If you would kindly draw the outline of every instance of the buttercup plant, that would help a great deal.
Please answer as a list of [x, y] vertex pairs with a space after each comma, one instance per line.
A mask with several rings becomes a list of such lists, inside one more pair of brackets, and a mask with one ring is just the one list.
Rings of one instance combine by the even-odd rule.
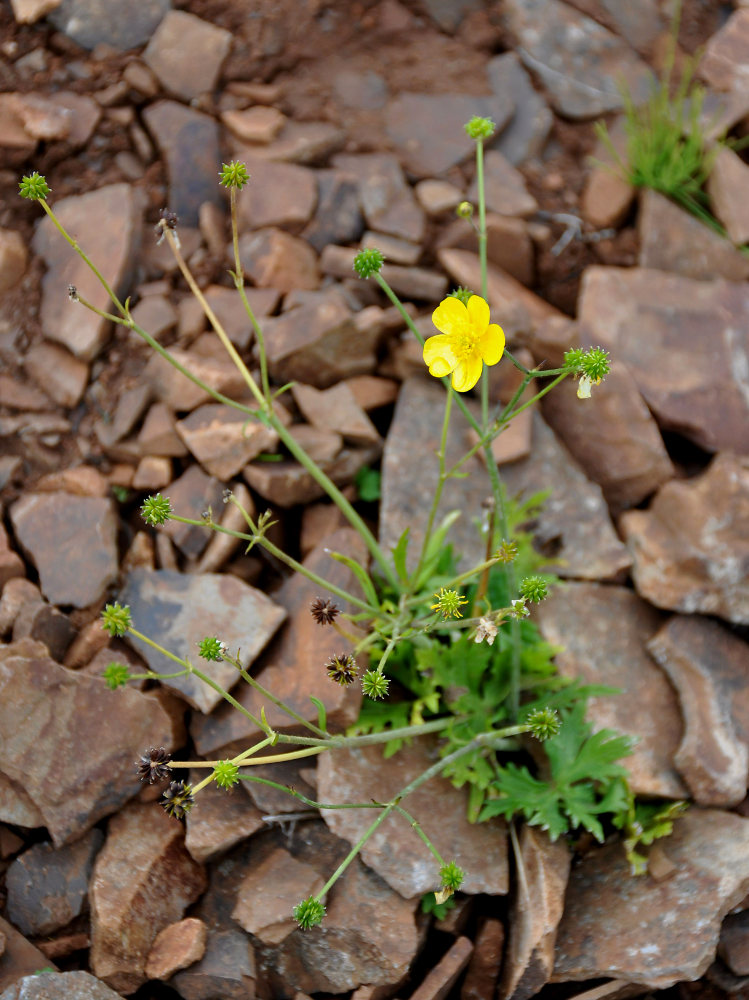
[[[543, 500], [542, 496], [514, 503], [505, 495], [490, 444], [509, 422], [567, 377], [577, 377], [587, 390], [607, 376], [610, 359], [601, 349], [569, 351], [561, 368], [526, 367], [508, 351], [501, 326], [492, 320], [487, 299], [486, 228], [482, 148], [495, 130], [490, 119], [472, 118], [465, 130], [475, 140], [478, 189], [477, 224], [482, 280], [480, 294], [464, 288], [443, 300], [432, 313], [436, 334], [425, 340], [382, 274], [383, 253], [371, 247], [356, 254], [354, 272], [377, 283], [421, 344], [426, 370], [445, 385], [445, 410], [438, 453], [439, 477], [420, 550], [409, 569], [409, 531], [386, 553], [354, 506], [290, 433], [274, 407], [279, 395], [290, 387], [271, 385], [263, 333], [247, 299], [239, 253], [236, 192], [252, 181], [243, 163], [224, 164], [218, 175], [230, 198], [234, 268], [230, 273], [254, 331], [260, 378], [252, 373], [202, 293], [182, 255], [174, 213], [163, 212], [156, 232], [169, 246], [183, 276], [248, 389], [254, 403], [242, 404], [209, 387], [142, 329], [81, 248], [65, 230], [47, 201], [50, 190], [44, 178], [34, 173], [20, 182], [21, 196], [38, 201], [60, 233], [102, 283], [113, 304], [113, 312], [101, 311], [76, 292], [74, 302], [141, 336], [157, 352], [212, 398], [269, 427], [336, 505], [365, 543], [371, 561], [363, 566], [335, 551], [330, 558], [347, 565], [358, 583], [358, 592], [334, 584], [285, 553], [269, 536], [271, 512], [253, 516], [229, 489], [222, 498], [240, 511], [247, 530], [234, 532], [216, 521], [210, 509], [196, 518], [175, 512], [168, 497], [156, 493], [140, 506], [144, 521], [158, 529], [169, 520], [235, 536], [249, 549], [258, 546], [320, 589], [309, 610], [316, 624], [345, 636], [353, 647], [320, 662], [321, 683], [360, 684], [365, 698], [358, 722], [347, 734], [330, 731], [323, 702], [311, 691], [315, 723], [282, 701], [257, 680], [219, 634], [206, 636], [196, 647], [200, 667], [190, 658], [180, 658], [137, 629], [129, 609], [113, 601], [102, 613], [102, 626], [113, 638], [129, 634], [172, 660], [174, 673], [135, 672], [116, 662], [105, 669], [104, 682], [114, 689], [140, 677], [151, 680], [194, 675], [247, 718], [262, 736], [230, 760], [174, 761], [164, 748], [149, 748], [135, 765], [143, 780], [168, 782], [161, 805], [178, 820], [199, 805], [201, 790], [211, 783], [228, 790], [241, 781], [263, 781], [315, 809], [373, 808], [376, 817], [320, 891], [294, 907], [294, 918], [305, 931], [322, 922], [328, 891], [387, 817], [396, 813], [409, 823], [435, 860], [435, 906], [445, 902], [462, 885], [463, 873], [456, 860], [443, 858], [428, 835], [402, 805], [411, 793], [438, 774], [448, 776], [456, 786], [468, 785], [468, 817], [474, 821], [499, 813], [541, 823], [554, 837], [582, 826], [600, 838], [605, 834], [598, 815], [607, 811], [625, 829], [633, 806], [618, 759], [630, 751], [627, 739], [608, 732], [591, 736], [584, 715], [586, 696], [607, 690], [567, 683], [557, 676], [549, 647], [528, 619], [529, 605], [543, 600], [552, 581], [522, 527]], [[313, 801], [294, 789], [252, 774], [257, 765], [300, 759], [343, 749], [383, 744], [387, 756], [408, 740], [437, 733], [441, 757], [386, 802], [330, 803]], [[437, 522], [444, 485], [482, 450], [493, 490], [484, 519], [485, 559], [467, 571], [457, 572], [448, 540], [457, 511]], [[240, 679], [289, 718], [299, 736], [273, 729], [263, 711], [255, 716], [212, 676], [211, 663], [231, 663]], [[566, 785], [560, 790], [505, 759], [528, 735], [542, 742], [551, 763], [562, 761]], [[508, 405], [491, 409], [487, 369], [503, 361], [520, 369], [520, 384]], [[451, 467], [445, 459], [447, 430], [457, 408], [475, 433], [476, 443]], [[478, 384], [481, 415], [475, 416], [462, 397]], [[204, 779], [190, 784], [178, 776], [186, 768], [207, 771]], [[522, 398], [533, 381], [544, 385], [528, 400]], [[398, 698], [391, 697], [392, 681], [397, 681]]]

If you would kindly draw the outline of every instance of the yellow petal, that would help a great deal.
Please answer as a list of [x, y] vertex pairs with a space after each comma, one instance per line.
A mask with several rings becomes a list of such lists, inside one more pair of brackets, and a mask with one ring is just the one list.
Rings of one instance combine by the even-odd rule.
[[436, 328], [443, 334], [453, 334], [459, 331], [465, 324], [467, 316], [465, 304], [451, 296], [444, 299], [432, 314], [432, 321]]
[[498, 363], [501, 359], [505, 345], [505, 337], [504, 332], [501, 327], [496, 324], [490, 324], [481, 338], [479, 342], [479, 349], [484, 362], [488, 365], [493, 365]]
[[468, 315], [477, 335], [481, 336], [488, 326], [490, 322], [490, 311], [487, 302], [479, 296], [473, 295], [469, 300], [467, 306]]
[[463, 392], [467, 391], [474, 387], [482, 373], [483, 364], [480, 356], [476, 353], [471, 355], [458, 364], [453, 373], [452, 386], [456, 391]]
[[426, 339], [423, 350], [423, 358], [428, 367], [431, 374], [436, 377], [442, 377], [450, 373], [457, 364], [457, 360], [452, 349], [450, 337], [443, 335], [438, 335]]

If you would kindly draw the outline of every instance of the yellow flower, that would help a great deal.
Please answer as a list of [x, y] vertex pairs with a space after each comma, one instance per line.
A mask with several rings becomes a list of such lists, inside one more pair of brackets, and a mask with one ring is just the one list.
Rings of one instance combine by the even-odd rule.
[[431, 375], [440, 378], [452, 373], [452, 388], [462, 393], [469, 390], [477, 383], [485, 363], [490, 366], [498, 363], [502, 356], [505, 344], [504, 331], [496, 324], [490, 324], [490, 313], [488, 303], [482, 298], [473, 294], [466, 305], [455, 297], [446, 297], [433, 312], [432, 321], [441, 334], [429, 338], [424, 345], [423, 356]]

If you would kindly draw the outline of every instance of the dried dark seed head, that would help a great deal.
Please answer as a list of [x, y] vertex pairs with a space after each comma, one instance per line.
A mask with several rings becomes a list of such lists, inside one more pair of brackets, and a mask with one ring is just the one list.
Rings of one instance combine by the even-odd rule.
[[330, 679], [342, 686], [347, 686], [353, 683], [356, 679], [358, 672], [358, 667], [354, 657], [349, 654], [338, 654], [333, 656], [326, 662], [325, 667], [328, 675]]
[[331, 600], [318, 597], [313, 600], [310, 606], [310, 611], [313, 618], [318, 625], [327, 625], [332, 624], [340, 613], [340, 608]]
[[151, 784], [168, 778], [172, 772], [168, 764], [171, 759], [171, 754], [166, 751], [164, 747], [158, 748], [151, 747], [135, 764], [141, 781], [146, 780]]
[[192, 807], [195, 801], [192, 792], [192, 786], [182, 781], [172, 781], [161, 797], [160, 803], [169, 816], [182, 820]]

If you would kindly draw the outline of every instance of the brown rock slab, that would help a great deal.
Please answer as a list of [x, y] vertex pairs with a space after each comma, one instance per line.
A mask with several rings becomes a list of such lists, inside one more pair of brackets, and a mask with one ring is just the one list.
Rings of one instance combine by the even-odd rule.
[[297, 989], [313, 994], [320, 992], [339, 993], [359, 987], [363, 983], [379, 986], [393, 986], [402, 980], [415, 956], [418, 945], [418, 935], [414, 917], [414, 901], [403, 900], [380, 878], [357, 858], [334, 885], [326, 901], [327, 914], [318, 934], [296, 930], [265, 958], [268, 965]]
[[[352, 724], [358, 716], [361, 694], [358, 684], [345, 689], [328, 681], [323, 666], [330, 656], [351, 651], [352, 645], [333, 629], [317, 625], [310, 615], [309, 605], [321, 593], [319, 588], [300, 574], [295, 574], [273, 596], [289, 616], [288, 624], [264, 656], [258, 678], [261, 684], [311, 722], [317, 724], [317, 711], [309, 700], [309, 692], [315, 691], [326, 707], [328, 730], [338, 731]], [[198, 752], [201, 756], [228, 755], [242, 751], [260, 731], [245, 717], [228, 705], [219, 707], [210, 717], [194, 717], [191, 730]], [[359, 591], [353, 573], [344, 565], [332, 559], [326, 549], [353, 557], [361, 564], [366, 564], [366, 549], [358, 534], [348, 527], [328, 537], [303, 561], [305, 566], [337, 586], [357, 595]], [[257, 717], [263, 707], [270, 726], [283, 732], [294, 730], [297, 724], [252, 688], [244, 684], [236, 693], [237, 700]], [[342, 601], [335, 600], [343, 611], [354, 611]]]
[[11, 0], [11, 5], [14, 17], [17, 23], [33, 23], [53, 10], [60, 5], [61, 0]]
[[274, 451], [278, 442], [278, 434], [258, 421], [248, 420], [246, 413], [221, 404], [209, 403], [198, 408], [176, 424], [176, 430], [189, 450], [200, 463], [207, 473], [224, 482], [232, 478], [250, 461], [262, 452]]
[[647, 877], [632, 877], [621, 844], [606, 845], [587, 854], [571, 873], [565, 901], [565, 910], [557, 936], [554, 981], [578, 981], [603, 977], [615, 977], [656, 989], [666, 988], [681, 980], [698, 980], [714, 959], [722, 918], [742, 899], [749, 887], [749, 821], [731, 813], [693, 808], [675, 822], [673, 834], [662, 844], [677, 867], [672, 876], [661, 883]]
[[420, 985], [411, 995], [411, 1000], [443, 1000], [447, 997], [458, 978], [470, 961], [474, 948], [473, 942], [468, 937], [460, 936], [454, 942], [448, 950], [430, 971]]
[[636, 196], [636, 192], [632, 185], [617, 170], [607, 166], [594, 166], [586, 180], [581, 199], [580, 207], [583, 218], [596, 229], [618, 228], [624, 221], [629, 213]]
[[256, 106], [241, 110], [227, 110], [221, 114], [222, 121], [241, 142], [267, 144], [275, 139], [287, 120], [286, 116], [275, 107], [256, 105]]
[[[45, 819], [21, 784], [12, 782], [7, 776], [0, 772], [0, 820], [22, 827], [31, 828], [43, 827]], [[40, 644], [40, 649], [43, 653], [43, 648]]]
[[[137, 438], [138, 449], [144, 455], [153, 455], [165, 457], [180, 457], [188, 454], [188, 450], [176, 431], [176, 422], [173, 412], [165, 403], [155, 403], [149, 408]], [[150, 395], [151, 389], [150, 383], [147, 387]]]
[[189, 855], [184, 845], [183, 825], [170, 818], [157, 804], [131, 804], [110, 820], [106, 841], [97, 858], [90, 887], [91, 919], [91, 966], [97, 976], [116, 989], [131, 993], [147, 979], [145, 967], [157, 934], [163, 929], [179, 920], [187, 907], [200, 895], [207, 884], [203, 870]]
[[699, 64], [699, 74], [710, 86], [719, 91], [746, 91], [749, 85], [749, 8], [741, 8], [734, 11], [720, 30], [709, 39]]
[[362, 249], [376, 248], [380, 250], [387, 261], [398, 264], [411, 266], [417, 263], [422, 253], [422, 247], [418, 244], [393, 236], [368, 230], [363, 234], [360, 245]]
[[310, 168], [292, 164], [278, 163], [256, 158], [247, 158], [246, 165], [252, 179], [239, 193], [238, 202], [239, 226], [241, 232], [272, 226], [276, 226], [298, 233], [312, 218], [317, 203], [317, 180], [314, 172]]
[[741, 363], [735, 361], [749, 350], [749, 286], [722, 280], [698, 281], [660, 271], [636, 268], [590, 267], [583, 276], [579, 308], [581, 327], [581, 346], [599, 345], [627, 364], [645, 400], [661, 427], [679, 432], [707, 451], [726, 449], [742, 454], [749, 453], [749, 389]]
[[274, 288], [285, 293], [297, 289], [312, 290], [318, 288], [320, 283], [316, 253], [307, 242], [280, 229], [269, 227], [241, 237], [239, 243], [240, 260], [245, 271], [257, 286]]
[[7, 871], [6, 879], [8, 916], [21, 933], [30, 937], [47, 936], [64, 927], [82, 912], [87, 904], [88, 883], [96, 854], [105, 838], [100, 830], [91, 830], [83, 837], [68, 845], [55, 849], [51, 843], [34, 844], [13, 861]]
[[[218, 480], [205, 474], [198, 465], [190, 465], [184, 473], [169, 486], [168, 495], [174, 512], [183, 516], [199, 519], [204, 512], [221, 511], [223, 489]], [[189, 558], [196, 558], [201, 554], [208, 543], [211, 531], [202, 525], [190, 525], [171, 520], [166, 522], [161, 531], [170, 538], [181, 552]]]
[[628, 44], [598, 23], [558, 0], [509, 0], [504, 11], [504, 22], [519, 43], [519, 54], [525, 66], [542, 81], [552, 107], [563, 116], [576, 120], [593, 118], [602, 113], [622, 107], [622, 88], [626, 87], [635, 104], [647, 99], [652, 78], [649, 69], [635, 54]]
[[498, 993], [501, 1000], [511, 997], [520, 1000], [534, 996], [550, 979], [554, 966], [554, 948], [558, 926], [564, 910], [564, 899], [571, 862], [571, 853], [562, 839], [553, 844], [544, 832], [525, 825], [520, 836], [520, 855], [517, 862], [524, 872], [524, 879], [519, 879], [511, 917], [509, 921], [509, 938], [503, 966], [503, 979]]
[[[139, 786], [132, 763], [145, 746], [175, 747], [180, 737], [179, 726], [155, 697], [127, 688], [112, 692], [97, 678], [65, 669], [41, 653], [44, 648], [28, 639], [3, 648], [0, 663], [0, 731], [7, 752], [2, 761], [2, 772], [16, 787], [20, 785], [38, 809], [56, 847], [76, 838], [100, 819], [116, 810], [137, 792]], [[87, 737], [97, 748], [97, 755], [81, 755], [78, 737], [81, 719], [87, 719]], [[49, 713], [50, 698], [54, 697], [55, 712]]]
[[0, 933], [4, 937], [5, 946], [0, 958], [0, 988], [14, 1000], [21, 1000], [17, 991], [19, 982], [23, 982], [23, 978], [33, 976], [39, 970], [46, 967], [55, 970], [55, 966], [48, 961], [47, 957], [8, 922], [0, 916]]
[[13, 641], [29, 637], [42, 643], [46, 646], [50, 656], [57, 662], [63, 662], [65, 655], [77, 632], [69, 617], [54, 606], [39, 600], [25, 603], [14, 621], [13, 634]]
[[322, 465], [332, 462], [340, 452], [343, 446], [343, 438], [339, 433], [320, 429], [309, 424], [299, 424], [291, 425], [289, 432], [296, 442], [314, 462]]
[[111, 500], [75, 496], [63, 493], [45, 494], [30, 494], [24, 496], [11, 507], [10, 516], [18, 542], [38, 571], [43, 595], [52, 603], [82, 608], [101, 600], [109, 587], [117, 579], [118, 561], [116, 542], [117, 525], [114, 507]]
[[[81, 296], [101, 310], [107, 311], [113, 308], [103, 287], [81, 259], [65, 242], [48, 217], [39, 223], [32, 241], [33, 250], [43, 258], [47, 268], [42, 284], [41, 322], [46, 337], [63, 345], [82, 361], [91, 361], [101, 350], [109, 331], [108, 321], [75, 303], [68, 301], [68, 286], [74, 285]], [[80, 195], [71, 196], [55, 202], [54, 209], [60, 222], [76, 239], [117, 294], [122, 295], [127, 288], [139, 247], [140, 229], [140, 200], [134, 188], [126, 184], [114, 184]]]
[[[206, 202], [222, 205], [216, 165], [221, 163], [219, 149], [219, 127], [213, 118], [181, 103], [169, 100], [161, 100], [146, 107], [143, 112], [143, 120], [166, 165], [169, 183], [169, 208], [176, 213], [182, 226], [198, 226], [200, 206]], [[194, 17], [186, 12], [173, 11], [181, 17]], [[171, 261], [172, 253], [165, 245], [167, 258]], [[183, 244], [183, 252], [187, 257], [186, 248]], [[186, 60], [183, 65], [188, 69]]]
[[749, 623], [749, 586], [745, 569], [749, 553], [749, 460], [725, 453], [717, 456], [704, 473], [688, 481], [671, 481], [660, 488], [647, 511], [629, 511], [622, 516], [620, 526], [633, 558], [632, 574], [638, 593], [659, 607], [686, 613], [713, 614], [739, 624]]
[[158, 341], [161, 341], [166, 333], [175, 327], [178, 319], [176, 310], [165, 296], [157, 295], [148, 295], [143, 297], [131, 311], [132, 319]]
[[357, 179], [362, 210], [369, 228], [378, 231], [418, 243], [422, 241], [425, 230], [425, 219], [424, 214], [404, 176], [398, 159], [390, 154], [341, 154], [334, 158], [334, 166]]
[[647, 643], [648, 650], [669, 678], [677, 692], [684, 721], [684, 736], [674, 758], [675, 765], [689, 788], [691, 796], [699, 805], [726, 806], [736, 805], [744, 799], [749, 781], [749, 646], [715, 621], [695, 616], [674, 616]]
[[685, 797], [688, 791], [674, 768], [673, 759], [683, 735], [683, 724], [675, 691], [648, 654], [646, 644], [658, 630], [662, 620], [660, 614], [626, 588], [584, 583], [568, 583], [556, 588], [536, 610], [537, 623], [545, 640], [564, 649], [555, 657], [559, 673], [568, 678], [582, 678], [584, 683], [609, 685], [620, 690], [621, 694], [590, 698], [587, 716], [596, 729], [610, 728], [639, 739], [631, 754], [621, 761], [628, 768], [631, 788], [638, 794], [678, 799]]
[[[213, 781], [200, 791], [196, 807], [189, 812], [186, 822], [187, 829], [185, 843], [188, 851], [195, 860], [202, 863], [227, 850], [251, 836], [265, 826], [259, 810], [239, 788], [230, 793], [218, 787]], [[195, 784], [209, 772], [199, 773], [196, 768], [189, 779]]]
[[209, 929], [204, 957], [186, 969], [177, 973], [171, 983], [186, 1000], [211, 1000], [218, 996], [225, 1000], [255, 1000], [255, 961], [252, 946], [247, 935], [237, 928], [221, 930]]
[[728, 966], [733, 974], [737, 976], [749, 976], [749, 912], [745, 911], [729, 915], [725, 918], [721, 930], [718, 954]]
[[80, 402], [88, 382], [89, 365], [77, 358], [64, 348], [53, 343], [40, 342], [29, 349], [24, 358], [24, 366], [26, 371], [51, 399], [64, 408], [71, 409]]
[[157, 935], [149, 953], [145, 968], [146, 976], [150, 979], [168, 980], [175, 972], [188, 967], [202, 958], [205, 952], [207, 933], [207, 927], [203, 921], [197, 918], [190, 917], [165, 927]]
[[151, 400], [151, 389], [149, 384], [138, 381], [122, 391], [114, 406], [113, 411], [109, 409], [104, 419], [95, 423], [94, 430], [98, 439], [104, 447], [110, 446], [121, 440], [129, 434], [143, 415]]
[[478, 97], [461, 94], [431, 94], [403, 92], [388, 102], [384, 112], [386, 130], [407, 170], [420, 177], [433, 177], [441, 175], [475, 153], [475, 143], [465, 133], [464, 125], [475, 115], [492, 118], [499, 133], [514, 111], [513, 103], [507, 93]]
[[[456, 861], [466, 874], [461, 890], [470, 893], [505, 894], [508, 889], [507, 840], [504, 822], [470, 824], [467, 818], [467, 791], [456, 789], [448, 779], [440, 776], [423, 785], [404, 800], [404, 807], [418, 821], [444, 858]], [[382, 747], [374, 746], [321, 755], [318, 762], [318, 797], [321, 802], [338, 803], [374, 800], [387, 803], [404, 787], [438, 759], [434, 741], [420, 741], [401, 749], [384, 768]], [[439, 888], [439, 874], [435, 863], [402, 816], [389, 816], [361, 849], [361, 859], [403, 897], [410, 898]], [[372, 823], [371, 810], [321, 810], [325, 822], [336, 835], [354, 843]]]
[[373, 375], [352, 376], [346, 380], [346, 384], [350, 389], [357, 404], [366, 412], [388, 405], [394, 404], [397, 398], [399, 385], [395, 380]]
[[501, 968], [505, 937], [504, 926], [500, 920], [488, 917], [479, 925], [474, 942], [474, 950], [469, 962], [466, 975], [460, 993], [461, 1000], [482, 1000], [495, 994], [498, 976]]
[[[4, 525], [0, 524], [0, 589], [4, 595], [4, 587], [9, 580], [25, 576], [25, 568], [24, 563], [20, 556], [10, 548], [7, 532]], [[4, 616], [1, 609], [0, 612], [0, 623], [4, 620]], [[4, 631], [2, 624], [0, 624], [0, 634]], [[0, 603], [0, 609], [2, 608], [2, 603]]]
[[640, 267], [673, 272], [698, 280], [711, 280], [718, 276], [736, 282], [749, 278], [749, 259], [738, 251], [729, 241], [661, 194], [649, 189], [643, 189], [640, 194], [637, 227], [640, 245], [638, 263]]
[[609, 376], [592, 392], [589, 400], [577, 399], [576, 380], [568, 379], [545, 396], [542, 404], [544, 417], [578, 462], [588, 477], [599, 484], [609, 505], [619, 510], [635, 506], [676, 474], [657, 426], [644, 402], [626, 365], [614, 359]]
[[[189, 658], [199, 669], [226, 689], [233, 686], [240, 678], [235, 667], [225, 661], [213, 662], [198, 659], [196, 645], [205, 636], [217, 635], [234, 654], [239, 648], [239, 658], [245, 668], [251, 664], [275, 632], [285, 617], [283, 608], [259, 591], [231, 575], [210, 574], [188, 575], [166, 570], [155, 571], [135, 570], [129, 576], [119, 600], [130, 607], [135, 627], [148, 636], [157, 636], [160, 643], [176, 655]], [[211, 712], [222, 699], [219, 693], [192, 674], [185, 677], [164, 679], [163, 683], [176, 692], [196, 709]], [[127, 636], [128, 643], [144, 658], [150, 669], [161, 674], [174, 672], [174, 662], [136, 638]]]
[[375, 347], [380, 334], [357, 336], [353, 313], [338, 291], [322, 291], [313, 295], [305, 302], [276, 318], [271, 318], [263, 324], [270, 375], [280, 381], [295, 380], [323, 390], [346, 377], [373, 372], [376, 366]]
[[154, 32], [142, 55], [144, 61], [160, 81], [164, 89], [188, 101], [206, 92], [211, 92], [217, 83], [221, 66], [231, 47], [232, 36], [230, 32], [183, 10], [169, 10]]
[[[298, 928], [292, 911], [299, 901], [318, 894], [326, 881], [310, 866], [293, 858], [286, 850], [278, 848], [250, 871], [241, 882], [232, 916], [243, 929], [257, 938], [264, 944], [277, 945]], [[258, 899], [262, 899], [262, 906], [258, 906]]]
[[157, 456], [145, 456], [139, 463], [132, 480], [133, 489], [151, 492], [163, 489], [172, 481], [172, 464], [171, 459]]
[[21, 280], [27, 267], [28, 254], [24, 240], [18, 231], [6, 229], [0, 229], [0, 294], [6, 292], [17, 285]]
[[439, 216], [445, 213], [453, 211], [463, 199], [463, 193], [461, 189], [448, 181], [428, 178], [417, 182], [414, 188], [415, 195], [419, 203], [426, 213], [431, 217]]
[[380, 444], [380, 435], [366, 414], [356, 402], [350, 388], [343, 382], [324, 390], [319, 390], [311, 386], [297, 383], [291, 388], [294, 400], [304, 416], [312, 425], [323, 430], [336, 432], [349, 442], [355, 444]]
[[[538, 209], [538, 203], [527, 189], [523, 176], [501, 153], [495, 150], [487, 150], [484, 156], [484, 187], [487, 208], [498, 215], [524, 217], [534, 214]], [[468, 200], [476, 205], [478, 201], [478, 185], [475, 177], [467, 195]]]
[[[142, 373], [143, 380], [150, 385], [155, 396], [173, 410], [177, 412], [189, 411], [213, 399], [209, 392], [189, 379], [169, 362], [154, 352]], [[193, 350], [185, 351], [173, 346], [168, 353], [180, 364], [209, 387], [232, 398], [240, 397], [246, 389], [246, 383], [230, 359], [219, 355], [208, 358]], [[161, 454], [186, 454], [184, 450], [176, 453], [172, 451]]]
[[267, 145], [235, 143], [235, 157], [243, 161], [249, 156], [261, 157], [271, 161], [313, 165], [326, 163], [329, 157], [344, 146], [347, 134], [340, 128], [329, 122], [308, 121], [304, 122], [288, 120], [274, 140]]
[[707, 183], [707, 191], [713, 212], [725, 228], [729, 239], [738, 245], [749, 243], [749, 168], [737, 153], [723, 145], [717, 152]]
[[[294, 459], [270, 463], [254, 462], [245, 467], [242, 475], [255, 492], [275, 505], [285, 508], [307, 503], [325, 495], [325, 491], [305, 468]], [[377, 460], [381, 451], [380, 447], [357, 448], [345, 446], [341, 449], [332, 461], [321, 463], [322, 471], [339, 487], [352, 483], [358, 471], [364, 466]]]

